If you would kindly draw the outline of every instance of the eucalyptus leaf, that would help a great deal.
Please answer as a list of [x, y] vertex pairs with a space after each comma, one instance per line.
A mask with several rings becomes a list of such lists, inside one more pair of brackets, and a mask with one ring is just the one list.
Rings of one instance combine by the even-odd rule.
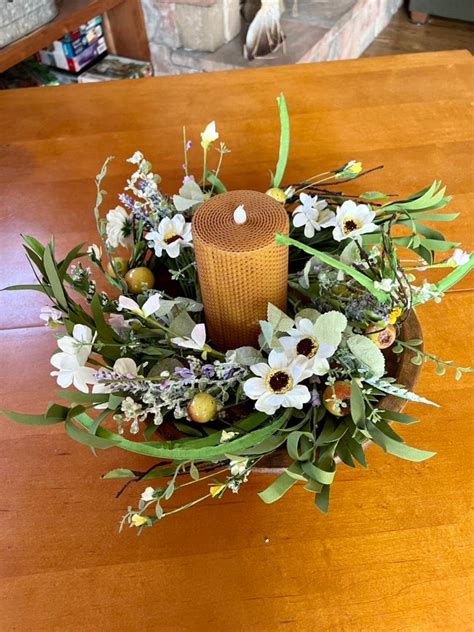
[[347, 344], [351, 352], [361, 365], [365, 366], [372, 376], [376, 378], [379, 378], [383, 376], [385, 371], [385, 362], [383, 354], [373, 341], [368, 338], [368, 337], [357, 334], [352, 336], [347, 340]]
[[248, 346], [244, 346], [228, 352], [226, 353], [226, 357], [229, 361], [233, 361], [241, 366], [250, 366], [258, 363], [263, 361], [263, 357], [260, 351], [252, 347]]
[[318, 340], [326, 343], [335, 347], [338, 347], [341, 341], [342, 333], [345, 329], [347, 325], [347, 319], [342, 313], [335, 311], [330, 311], [321, 315], [316, 321], [314, 330]]

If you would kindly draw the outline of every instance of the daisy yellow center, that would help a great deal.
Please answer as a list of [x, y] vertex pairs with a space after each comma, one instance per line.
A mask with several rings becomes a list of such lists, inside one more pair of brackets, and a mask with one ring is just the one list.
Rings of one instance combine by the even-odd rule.
[[307, 337], [300, 340], [297, 344], [296, 349], [297, 353], [306, 357], [310, 359], [315, 356], [319, 348], [319, 344], [315, 339], [310, 337]]
[[347, 235], [361, 227], [361, 223], [351, 218], [348, 218], [344, 220], [343, 229], [344, 234]]
[[168, 244], [170, 244], [181, 238], [180, 235], [179, 235], [175, 233], [167, 233], [164, 238], [164, 241]]
[[286, 393], [292, 389], [294, 384], [293, 378], [286, 370], [280, 369], [274, 369], [268, 373], [266, 379], [266, 383], [267, 389], [271, 391], [276, 394], [282, 394]]

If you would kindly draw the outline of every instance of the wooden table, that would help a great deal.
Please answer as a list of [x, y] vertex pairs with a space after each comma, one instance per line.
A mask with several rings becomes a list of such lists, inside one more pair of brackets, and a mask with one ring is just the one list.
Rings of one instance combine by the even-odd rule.
[[[411, 405], [410, 411], [423, 417], [423, 423], [405, 429], [410, 443], [439, 452], [436, 458], [418, 465], [386, 457], [375, 447], [368, 449], [369, 471], [341, 467], [333, 489], [331, 514], [325, 518], [313, 509], [311, 496], [299, 487], [274, 506], [266, 506], [255, 496], [268, 482], [268, 477], [254, 475], [238, 495], [207, 503], [137, 537], [133, 531], [116, 532], [124, 506], [135, 501], [141, 487], [116, 500], [117, 481], [100, 481], [100, 475], [115, 466], [139, 467], [150, 462], [108, 450], [96, 457], [67, 437], [61, 427], [33, 428], [2, 421], [1, 588], [0, 629], [7, 631], [236, 631], [468, 631], [473, 625], [469, 596], [471, 525], [469, 518], [472, 476], [472, 379], [437, 378], [427, 366], [418, 391], [442, 404], [440, 410]], [[368, 167], [384, 162], [385, 170], [367, 177], [359, 187], [408, 193], [440, 177], [448, 184], [462, 218], [448, 227], [448, 237], [473, 250], [474, 184], [472, 180], [472, 57], [462, 51], [234, 72], [17, 91], [0, 94], [0, 121], [4, 142], [0, 153], [1, 203], [1, 285], [31, 281], [31, 274], [22, 255], [18, 234], [24, 231], [45, 240], [54, 231], [59, 251], [83, 240], [95, 240], [92, 215], [95, 175], [106, 154], [115, 154], [107, 189], [115, 194], [129, 169], [124, 160], [138, 148], [148, 156], [172, 193], [180, 181], [182, 123], [195, 140], [205, 124], [215, 117], [221, 137], [231, 149], [222, 174], [229, 187], [266, 188], [277, 156], [279, 130], [275, 97], [284, 90], [291, 114], [293, 140], [288, 181], [358, 158]], [[48, 360], [56, 344], [38, 319], [41, 295], [0, 294], [2, 406], [27, 411], [41, 411], [55, 391]], [[419, 310], [427, 349], [467, 366], [471, 360], [473, 277], [445, 296], [444, 320], [434, 304]]]

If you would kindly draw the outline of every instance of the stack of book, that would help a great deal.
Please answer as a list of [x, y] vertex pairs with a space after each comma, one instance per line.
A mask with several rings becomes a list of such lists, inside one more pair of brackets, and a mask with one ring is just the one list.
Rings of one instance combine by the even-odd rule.
[[36, 55], [37, 60], [46, 65], [73, 73], [79, 73], [90, 66], [97, 61], [105, 56], [107, 49], [102, 24], [102, 17], [98, 16], [69, 33], [59, 40], [54, 41], [48, 48], [40, 50]]

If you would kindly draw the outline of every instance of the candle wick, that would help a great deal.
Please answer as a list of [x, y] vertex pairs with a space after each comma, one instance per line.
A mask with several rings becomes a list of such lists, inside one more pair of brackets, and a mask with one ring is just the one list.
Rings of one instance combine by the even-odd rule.
[[247, 219], [247, 215], [245, 210], [244, 205], [240, 204], [234, 211], [233, 216], [235, 223], [241, 225], [246, 223]]

